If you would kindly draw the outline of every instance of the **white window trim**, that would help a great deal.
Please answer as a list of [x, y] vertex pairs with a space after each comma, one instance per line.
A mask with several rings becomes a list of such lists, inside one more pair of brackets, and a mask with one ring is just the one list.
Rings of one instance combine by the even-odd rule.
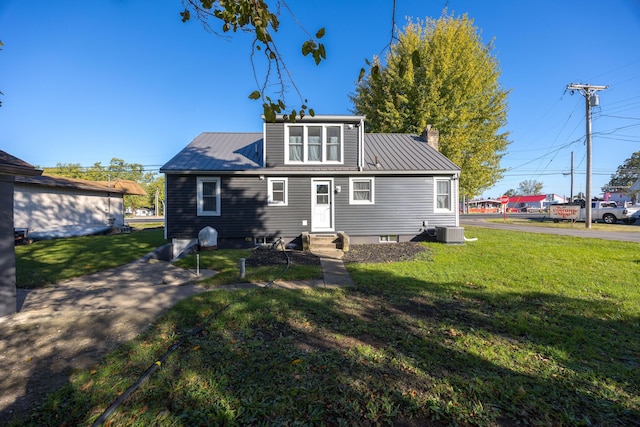
[[[449, 178], [434, 178], [434, 212], [453, 212], [453, 181]], [[438, 208], [438, 182], [442, 181], [448, 182], [449, 186], [449, 208]]]
[[[268, 206], [288, 206], [288, 178], [280, 178], [275, 177], [271, 178], [268, 178]], [[284, 202], [273, 202], [273, 182], [281, 182], [282, 180], [284, 183]]]
[[[344, 126], [340, 124], [306, 124], [297, 123], [285, 125], [285, 137], [284, 164], [309, 164], [313, 165], [330, 164], [344, 164]], [[289, 160], [289, 127], [303, 127], [303, 161]], [[309, 153], [308, 138], [308, 127], [322, 127], [322, 161], [309, 161], [308, 158]], [[340, 131], [340, 146], [339, 161], [331, 160], [327, 160], [327, 127], [338, 127]]]
[[[221, 181], [220, 177], [205, 177], [197, 177], [197, 216], [221, 216], [220, 202], [221, 186]], [[216, 211], [204, 211], [204, 204], [202, 186], [203, 182], [216, 182]]]
[[[350, 177], [349, 180], [349, 204], [362, 205], [371, 205], [375, 204], [375, 181], [374, 177]], [[370, 191], [371, 199], [369, 200], [354, 200], [354, 181], [370, 181], [371, 185]]]

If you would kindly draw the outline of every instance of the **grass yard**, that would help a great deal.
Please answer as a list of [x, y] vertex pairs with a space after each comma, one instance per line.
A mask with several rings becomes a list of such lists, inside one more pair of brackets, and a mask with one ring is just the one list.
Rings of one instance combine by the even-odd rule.
[[[466, 235], [479, 240], [461, 245], [426, 244], [430, 250], [411, 262], [347, 265], [357, 286], [353, 289], [288, 291], [271, 288], [254, 291], [208, 292], [179, 303], [144, 335], [112, 353], [95, 369], [75, 373], [67, 386], [49, 397], [45, 405], [14, 425], [89, 425], [178, 339], [196, 325], [207, 324], [203, 332], [195, 336], [163, 363], [160, 369], [112, 414], [109, 426], [280, 425], [444, 425], [640, 426], [640, 244], [466, 227]], [[226, 263], [234, 264], [240, 252], [218, 252]]]
[[139, 230], [135, 229], [129, 234], [87, 236], [71, 238], [39, 241], [29, 245], [19, 245], [15, 247], [16, 257], [16, 275], [17, 287], [32, 289], [60, 282], [72, 278], [86, 275], [131, 262], [139, 258], [166, 243], [162, 229], [147, 229]]
[[[199, 253], [200, 268], [218, 271], [216, 275], [200, 282], [202, 285], [210, 287], [232, 284], [270, 281], [278, 278], [289, 281], [322, 278], [322, 270], [318, 261], [317, 266], [298, 262], [295, 251], [292, 255], [291, 267], [285, 270], [286, 262], [284, 255], [275, 257], [282, 263], [274, 265], [260, 265], [253, 268], [247, 260], [245, 278], [241, 279], [239, 275], [239, 267], [240, 259], [248, 260], [251, 256], [253, 251], [249, 249], [239, 250], [221, 250], [203, 251]], [[196, 255], [193, 254], [175, 262], [177, 266], [188, 269], [195, 270], [198, 262]]]

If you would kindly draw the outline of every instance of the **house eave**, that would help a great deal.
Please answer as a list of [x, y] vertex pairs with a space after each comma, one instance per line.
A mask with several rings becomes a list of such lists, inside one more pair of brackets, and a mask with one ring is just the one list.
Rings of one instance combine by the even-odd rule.
[[17, 166], [9, 165], [2, 165], [0, 168], [0, 174], [4, 175], [25, 176], [40, 176], [43, 172], [42, 170], [26, 167]]
[[[357, 123], [366, 119], [366, 116], [342, 115], [317, 115], [313, 116], [307, 115], [302, 118], [296, 118], [295, 123], [307, 122], [332, 122], [353, 123]], [[282, 122], [293, 123], [292, 121], [285, 121], [283, 115], [276, 115], [276, 123]], [[265, 116], [263, 114], [261, 119], [266, 120]]]
[[284, 175], [291, 176], [307, 176], [311, 175], [318, 176], [351, 176], [355, 175], [398, 176], [452, 175], [457, 176], [461, 172], [458, 170], [421, 170], [401, 171], [387, 170], [389, 171], [368, 169], [362, 170], [352, 169], [339, 171], [333, 170], [308, 170], [270, 169], [262, 169], [242, 171], [227, 171], [205, 170], [172, 171], [162, 170], [159, 172], [169, 175], [222, 175], [267, 176], [280, 176]]

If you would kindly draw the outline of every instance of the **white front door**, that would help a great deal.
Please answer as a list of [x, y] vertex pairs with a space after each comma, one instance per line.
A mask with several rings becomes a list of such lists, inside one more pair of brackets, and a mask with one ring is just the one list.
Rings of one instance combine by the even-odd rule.
[[333, 204], [332, 195], [333, 181], [330, 179], [312, 179], [312, 219], [311, 230], [316, 232], [329, 231], [333, 231]]

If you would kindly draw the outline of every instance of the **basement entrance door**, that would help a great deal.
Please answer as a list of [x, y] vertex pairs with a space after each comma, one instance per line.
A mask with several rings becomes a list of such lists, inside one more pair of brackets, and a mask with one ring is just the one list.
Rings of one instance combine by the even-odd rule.
[[333, 180], [329, 179], [312, 179], [312, 204], [311, 208], [312, 212], [312, 218], [311, 231], [316, 232], [333, 231], [333, 200], [332, 196]]

